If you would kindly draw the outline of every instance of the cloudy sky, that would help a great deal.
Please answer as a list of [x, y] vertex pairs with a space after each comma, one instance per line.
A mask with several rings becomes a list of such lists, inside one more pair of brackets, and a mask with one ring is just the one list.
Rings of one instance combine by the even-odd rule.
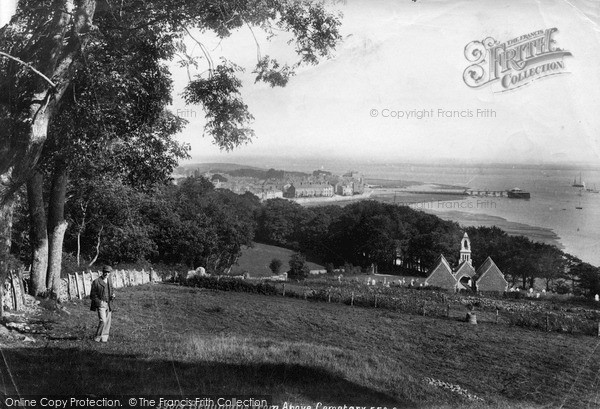
[[[233, 153], [222, 153], [203, 133], [202, 108], [186, 105], [179, 96], [188, 78], [186, 71], [172, 64], [176, 93], [172, 109], [191, 122], [179, 138], [191, 144], [194, 160], [228, 161], [259, 156], [298, 157], [333, 157], [338, 158], [424, 161], [446, 159], [470, 161], [527, 162], [600, 162], [600, 3], [596, 0], [485, 0], [349, 0], [334, 6], [344, 14], [342, 29], [344, 40], [333, 57], [317, 66], [303, 67], [285, 88], [271, 88], [264, 84], [254, 84], [251, 72], [258, 52], [252, 33], [245, 29], [223, 41], [198, 33], [197, 37], [211, 50], [214, 59], [224, 56], [245, 67], [243, 97], [256, 118], [253, 124], [257, 137], [251, 144], [237, 148]], [[566, 74], [547, 77], [516, 90], [500, 93], [494, 87], [468, 88], [461, 77], [468, 64], [463, 49], [469, 42], [490, 37], [503, 42], [528, 33], [553, 27], [559, 30], [553, 35], [557, 46], [571, 52], [573, 56], [564, 58]], [[262, 53], [295, 63], [294, 55], [283, 34], [269, 42], [259, 30], [254, 30]], [[439, 111], [472, 111], [475, 115], [478, 109], [495, 111], [495, 117], [439, 118]], [[434, 111], [433, 118], [391, 118], [391, 111]], [[0, 0], [0, 25], [10, 12], [12, 0]]]

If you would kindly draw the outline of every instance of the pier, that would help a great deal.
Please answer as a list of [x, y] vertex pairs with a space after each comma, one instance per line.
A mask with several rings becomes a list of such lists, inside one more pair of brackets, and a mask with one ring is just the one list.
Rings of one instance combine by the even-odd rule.
[[409, 190], [404, 192], [416, 194], [425, 194], [448, 195], [468, 196], [487, 197], [508, 197], [508, 192], [505, 190], [484, 190], [466, 189], [462, 190], [452, 189], [443, 189], [441, 190]]
[[492, 197], [508, 197], [508, 192], [505, 190], [467, 190], [466, 189], [465, 194], [471, 196]]
[[399, 192], [404, 192], [414, 194], [428, 194], [433, 195], [431, 194], [440, 195], [457, 195], [466, 196], [468, 195], [467, 191], [463, 190], [449, 189], [440, 189], [438, 190], [399, 190]]

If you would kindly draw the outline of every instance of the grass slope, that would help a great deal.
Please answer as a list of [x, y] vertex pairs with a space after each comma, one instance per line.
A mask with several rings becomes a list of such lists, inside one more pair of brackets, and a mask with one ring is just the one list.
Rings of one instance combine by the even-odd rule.
[[[52, 332], [73, 335], [79, 340], [39, 341], [31, 346], [20, 343], [3, 346], [4, 356], [21, 394], [35, 393], [112, 395], [129, 393], [157, 395], [234, 394], [250, 393], [272, 395], [276, 403], [335, 404], [398, 407], [483, 407], [506, 408], [555, 407], [596, 407], [600, 401], [600, 351], [598, 339], [552, 333], [546, 334], [513, 327], [486, 325], [471, 326], [458, 321], [407, 315], [383, 310], [355, 308], [339, 304], [313, 303], [298, 299], [211, 291], [164, 284], [120, 290], [113, 319], [112, 340], [107, 344], [96, 344], [89, 339], [96, 325], [95, 314], [89, 311], [89, 300], [66, 304], [70, 314], [55, 318]], [[483, 399], [483, 403], [469, 402], [454, 390], [432, 386], [423, 381], [425, 377], [451, 383]], [[5, 367], [0, 374], [6, 385], [10, 379]]]
[[[254, 247], [244, 248], [237, 265], [233, 266], [232, 273], [238, 275], [244, 273], [245, 271], [249, 272], [251, 277], [263, 277], [272, 275], [269, 265], [273, 258], [279, 258], [282, 262], [281, 272], [286, 272], [289, 268], [289, 260], [294, 251], [280, 247], [259, 243], [255, 243]], [[307, 263], [311, 270], [321, 270], [326, 267], [311, 262]]]

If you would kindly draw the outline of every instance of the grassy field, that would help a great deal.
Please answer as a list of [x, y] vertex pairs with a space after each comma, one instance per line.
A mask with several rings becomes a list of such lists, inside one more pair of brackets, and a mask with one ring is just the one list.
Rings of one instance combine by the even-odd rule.
[[39, 337], [36, 343], [2, 342], [5, 363], [0, 372], [5, 392], [9, 390], [11, 374], [20, 393], [83, 394], [100, 396], [132, 393], [176, 395], [249, 393], [272, 395], [276, 403], [358, 405], [371, 406], [441, 408], [445, 407], [540, 408], [568, 407], [579, 408], [600, 406], [600, 351], [599, 338], [530, 331], [518, 328], [483, 324], [472, 326], [457, 320], [424, 317], [377, 309], [355, 308], [339, 304], [317, 303], [297, 299], [215, 291], [161, 284], [128, 288], [119, 292], [113, 319], [112, 340], [106, 345], [90, 341], [96, 322], [95, 314], [89, 311], [89, 299], [65, 304], [68, 313], [56, 312], [49, 315], [52, 339]]
[[[282, 262], [281, 272], [286, 272], [289, 268], [289, 261], [290, 257], [294, 252], [285, 248], [259, 243], [255, 243], [254, 247], [244, 249], [237, 265], [233, 266], [232, 273], [237, 275], [249, 272], [251, 277], [263, 277], [273, 275], [268, 266], [273, 258], [279, 258]], [[308, 261], [308, 265], [311, 270], [322, 270], [326, 267]]]

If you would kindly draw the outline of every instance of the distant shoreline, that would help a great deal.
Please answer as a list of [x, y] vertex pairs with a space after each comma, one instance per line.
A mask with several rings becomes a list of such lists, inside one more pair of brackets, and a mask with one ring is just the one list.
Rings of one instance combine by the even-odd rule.
[[532, 240], [556, 246], [563, 251], [566, 247], [561, 243], [560, 238], [552, 229], [539, 227], [517, 222], [513, 222], [501, 217], [487, 214], [479, 214], [457, 211], [446, 211], [440, 212], [424, 209], [428, 213], [438, 216], [442, 219], [456, 222], [465, 227], [490, 227], [495, 226], [501, 229], [510, 235], [515, 236], [522, 235]]
[[[449, 202], [458, 204], [469, 197], [467, 196], [445, 195], [433, 194], [429, 196], [422, 194], [409, 194], [396, 197], [392, 192], [374, 197], [378, 200], [389, 203], [392, 196], [397, 203], [407, 205], [417, 210], [421, 210], [439, 217], [442, 219], [456, 222], [465, 227], [490, 227], [495, 226], [501, 229], [510, 235], [515, 236], [522, 235], [532, 240], [555, 246], [563, 251], [565, 248], [556, 232], [552, 229], [521, 223], [510, 221], [502, 217], [490, 215], [485, 213], [473, 213], [457, 210], [436, 211], [434, 206], [425, 206], [425, 204], [437, 202], [438, 206], [443, 202]], [[486, 198], [482, 198], [482, 203], [485, 203]]]
[[[522, 235], [533, 241], [553, 245], [562, 250], [566, 249], [557, 234], [551, 229], [510, 221], [504, 218], [487, 214], [472, 213], [455, 210], [449, 211], [436, 211], [431, 207], [423, 206], [419, 208], [420, 204], [436, 202], [461, 201], [469, 196], [462, 197], [451, 194], [424, 193], [413, 193], [403, 190], [413, 185], [406, 185], [401, 187], [397, 186], [396, 189], [390, 187], [373, 189], [363, 195], [291, 199], [304, 206], [322, 206], [330, 204], [347, 205], [362, 200], [376, 200], [384, 203], [410, 206], [414, 209], [421, 210], [445, 220], [456, 222], [465, 227], [489, 227], [496, 226], [512, 236]], [[456, 188], [448, 186], [448, 188]]]
[[294, 198], [288, 198], [288, 200], [292, 201], [304, 206], [321, 206], [331, 204], [338, 204], [341, 202], [353, 202], [370, 199], [374, 191], [369, 189], [362, 194], [355, 195], [351, 196], [342, 196], [336, 195], [328, 197], [316, 197]]

